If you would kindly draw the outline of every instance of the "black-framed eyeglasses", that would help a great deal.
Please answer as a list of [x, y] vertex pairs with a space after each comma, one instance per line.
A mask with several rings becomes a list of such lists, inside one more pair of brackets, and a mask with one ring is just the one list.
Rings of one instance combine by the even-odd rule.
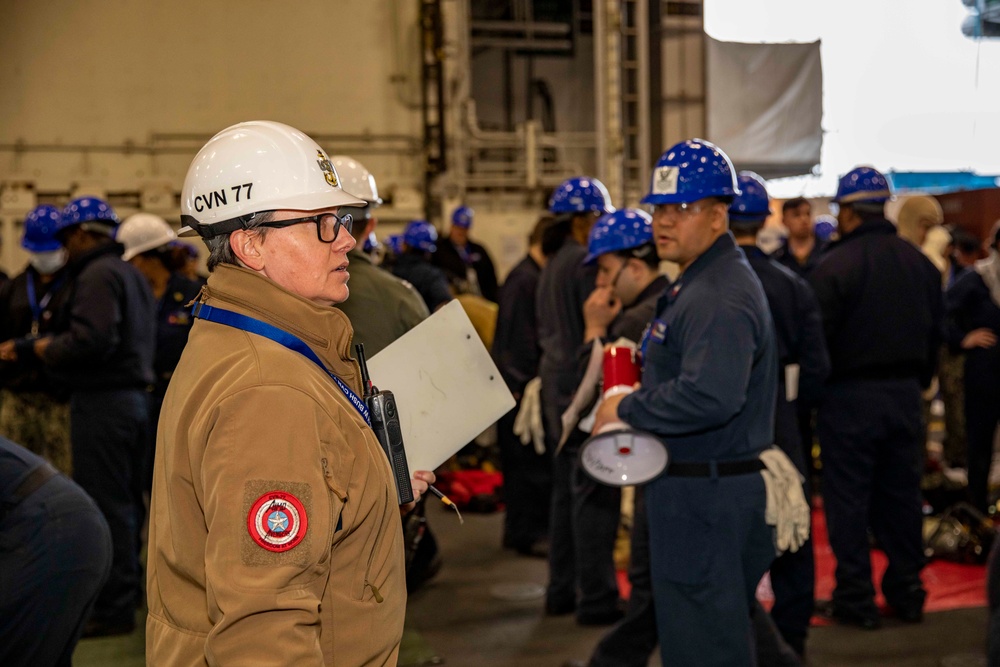
[[349, 213], [339, 216], [333, 213], [323, 213], [317, 215], [285, 220], [267, 222], [260, 225], [261, 227], [282, 228], [294, 225], [311, 222], [316, 224], [317, 234], [319, 241], [330, 244], [336, 240], [342, 227], [351, 235], [353, 224], [353, 217]]

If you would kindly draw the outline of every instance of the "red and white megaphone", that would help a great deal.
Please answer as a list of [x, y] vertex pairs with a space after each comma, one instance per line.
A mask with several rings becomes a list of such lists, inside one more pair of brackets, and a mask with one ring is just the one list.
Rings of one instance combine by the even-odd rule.
[[[665, 470], [668, 460], [667, 448], [662, 441], [652, 435], [632, 428], [622, 421], [608, 423], [582, 444], [580, 454], [582, 467], [595, 481], [612, 486], [625, 486], [644, 483], [658, 476]], [[627, 346], [609, 346], [604, 350], [602, 395], [605, 400], [613, 396], [632, 393], [635, 385], [639, 380], [639, 366], [634, 348]]]

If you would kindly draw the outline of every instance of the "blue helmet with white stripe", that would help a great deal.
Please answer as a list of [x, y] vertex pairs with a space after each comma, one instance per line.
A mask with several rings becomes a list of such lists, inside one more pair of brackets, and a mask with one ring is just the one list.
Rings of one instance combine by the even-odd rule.
[[740, 194], [733, 165], [728, 157], [721, 149], [709, 142], [699, 139], [691, 139], [677, 144], [664, 152], [653, 169], [649, 193], [642, 199], [642, 203], [655, 205], [689, 203], [710, 197], [730, 198]]

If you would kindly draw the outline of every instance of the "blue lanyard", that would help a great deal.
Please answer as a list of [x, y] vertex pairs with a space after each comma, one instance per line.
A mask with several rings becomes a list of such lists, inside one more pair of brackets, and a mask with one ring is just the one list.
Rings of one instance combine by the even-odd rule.
[[371, 424], [369, 410], [364, 401], [353, 392], [349, 386], [327, 368], [311, 348], [303, 341], [294, 335], [279, 328], [257, 319], [216, 307], [212, 307], [199, 302], [194, 307], [192, 313], [195, 317], [239, 329], [268, 338], [308, 358], [321, 368], [337, 385], [370, 427]]
[[42, 298], [40, 302], [37, 299], [33, 273], [26, 271], [27, 285], [27, 295], [29, 304], [32, 314], [32, 333], [37, 336], [42, 314], [49, 303], [54, 294], [58, 290], [62, 283], [62, 279], [53, 282], [46, 294]]

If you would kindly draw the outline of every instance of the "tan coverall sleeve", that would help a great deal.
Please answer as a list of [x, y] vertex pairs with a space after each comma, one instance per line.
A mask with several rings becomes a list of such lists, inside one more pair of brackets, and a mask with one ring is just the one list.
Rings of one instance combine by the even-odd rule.
[[[347, 444], [329, 441], [340, 437], [338, 423], [315, 398], [289, 386], [265, 386], [243, 390], [221, 402], [205, 452], [200, 477], [208, 536], [205, 552], [208, 611], [213, 627], [206, 640], [205, 656], [209, 665], [322, 665], [320, 606], [330, 564], [331, 544], [336, 521], [344, 505], [330, 493], [324, 479], [324, 441], [334, 447]], [[298, 545], [280, 553], [268, 550], [255, 541], [248, 523], [253, 502], [270, 491], [280, 491], [298, 498], [306, 512], [300, 527], [306, 535]]]

